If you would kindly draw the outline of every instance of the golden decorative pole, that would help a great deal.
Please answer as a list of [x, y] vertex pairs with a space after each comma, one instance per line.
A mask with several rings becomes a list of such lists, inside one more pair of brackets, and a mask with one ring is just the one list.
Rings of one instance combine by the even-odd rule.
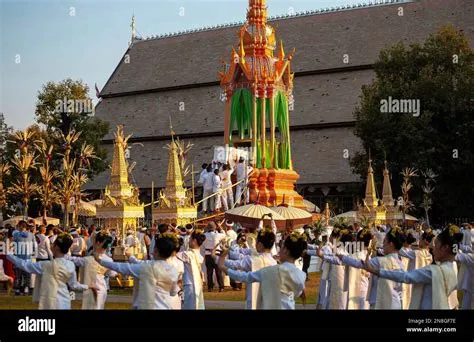
[[274, 96], [273, 91], [269, 99], [270, 111], [269, 116], [270, 114], [270, 159], [271, 159], [270, 163], [271, 163], [270, 167], [273, 168], [275, 167], [275, 157], [274, 152], [275, 154], [275, 122], [274, 101]]
[[252, 148], [253, 146], [252, 155], [252, 162], [254, 167], [256, 167], [257, 163], [257, 98], [256, 89], [253, 94], [252, 103], [252, 108], [253, 114], [252, 119], [253, 117], [252, 128]]
[[194, 207], [195, 203], [195, 191], [194, 174], [194, 165], [192, 164], [191, 178], [192, 182], [192, 204]]
[[263, 91], [263, 95], [261, 98], [262, 103], [261, 104], [261, 156], [261, 167], [264, 168], [266, 167], [265, 163], [266, 147], [266, 105], [265, 88]]

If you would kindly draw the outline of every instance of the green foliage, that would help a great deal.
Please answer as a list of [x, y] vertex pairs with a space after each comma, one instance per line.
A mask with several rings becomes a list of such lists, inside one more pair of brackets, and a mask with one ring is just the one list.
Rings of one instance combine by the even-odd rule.
[[[377, 180], [380, 180], [384, 157], [386, 152], [392, 178], [392, 186], [395, 198], [401, 195], [400, 190], [403, 179], [400, 174], [403, 168], [412, 167], [421, 170], [431, 169], [438, 175], [436, 191], [432, 193], [432, 214], [435, 218], [448, 217], [470, 217], [474, 211], [474, 202], [465, 200], [474, 196], [474, 178], [472, 174], [474, 162], [474, 52], [469, 46], [466, 36], [451, 26], [447, 26], [432, 35], [422, 44], [413, 44], [408, 47], [400, 43], [381, 52], [378, 60], [374, 66], [376, 77], [372, 84], [363, 86], [360, 105], [355, 111], [356, 124], [355, 133], [361, 140], [366, 151], [370, 148]], [[420, 100], [421, 109], [418, 118], [412, 114], [382, 113], [380, 109], [382, 100], [390, 97], [394, 99], [413, 99]], [[351, 161], [352, 170], [365, 178], [367, 171], [367, 153], [357, 153]], [[423, 201], [422, 180], [414, 179], [412, 201], [418, 204]]]
[[[45, 125], [47, 131], [51, 137], [53, 143], [59, 146], [63, 143], [61, 138], [61, 134], [66, 135], [73, 130], [77, 132], [84, 132], [79, 139], [73, 146], [72, 155], [79, 155], [81, 146], [85, 143], [94, 147], [97, 159], [92, 160], [90, 170], [88, 176], [92, 177], [107, 169], [107, 153], [106, 149], [100, 146], [102, 140], [109, 130], [109, 124], [97, 118], [93, 117], [92, 106], [92, 100], [88, 95], [89, 87], [80, 80], [76, 81], [69, 78], [58, 83], [52, 82], [46, 83], [38, 94], [35, 113], [37, 122]], [[68, 101], [72, 101], [73, 105], [69, 107]]]

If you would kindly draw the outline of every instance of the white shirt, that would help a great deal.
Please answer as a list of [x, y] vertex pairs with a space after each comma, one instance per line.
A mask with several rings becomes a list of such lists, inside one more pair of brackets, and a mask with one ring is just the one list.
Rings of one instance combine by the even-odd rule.
[[200, 175], [198, 181], [199, 184], [203, 184], [204, 182], [205, 175], [207, 174], [207, 170], [206, 169], [202, 169], [202, 172], [201, 170]]
[[226, 234], [227, 236], [230, 240], [232, 242], [236, 240], [237, 240], [237, 236], [238, 236], [236, 232], [232, 229], [230, 229], [226, 231]]
[[[70, 275], [67, 283], [59, 281], [58, 282], [57, 302], [56, 303], [57, 309], [71, 309], [71, 302], [70, 293], [68, 287], [73, 290], [83, 291], [88, 289], [88, 285], [81, 284], [77, 282], [77, 277], [74, 263], [68, 260], [63, 257], [59, 258], [55, 258], [55, 262], [56, 261], [64, 267]], [[18, 267], [28, 273], [43, 274], [44, 270], [42, 265], [45, 263], [39, 263], [28, 261], [22, 260], [12, 255], [8, 255], [7, 258]]]
[[37, 236], [40, 242], [39, 241], [37, 252], [37, 256], [35, 256], [39, 259], [53, 259], [53, 256], [50, 245], [51, 244], [50, 239], [43, 234], [37, 234]]
[[70, 251], [72, 255], [81, 255], [83, 250], [85, 249], [85, 242], [83, 238], [81, 237], [77, 237], [73, 239], [73, 243], [71, 246]]
[[253, 169], [251, 166], [247, 167], [247, 175], [245, 172], [245, 163], [238, 163], [236, 167], [236, 173], [237, 181], [240, 181], [246, 178], [246, 177]]
[[225, 239], [226, 235], [225, 233], [218, 233], [217, 231], [213, 231], [211, 232], [207, 232], [204, 234], [206, 238], [203, 244], [205, 251], [205, 255], [210, 255], [212, 254], [212, 250], [224, 239]]
[[221, 179], [222, 179], [222, 183], [223, 187], [228, 187], [232, 185], [231, 176], [234, 171], [235, 170], [231, 169], [229, 170], [225, 170], [220, 173]]
[[171, 265], [165, 260], [149, 261], [138, 261], [138, 263], [131, 264], [129, 263], [121, 263], [109, 261], [101, 258], [100, 264], [105, 267], [120, 273], [124, 275], [129, 275], [137, 279], [139, 279], [140, 274], [142, 265], [146, 263], [157, 263], [161, 267], [169, 274], [170, 278], [175, 279], [174, 285], [171, 291], [167, 291], [159, 286], [155, 286], [155, 309], [171, 309], [172, 297], [176, 295], [179, 290], [177, 285], [178, 275], [178, 271]]
[[213, 188], [213, 184], [214, 184], [213, 180], [213, 176], [214, 176], [213, 172], [207, 172], [203, 177], [203, 189], [206, 190], [212, 190]]
[[215, 175], [215, 173], [212, 178], [213, 182], [212, 190], [214, 193], [219, 191], [221, 188], [221, 179], [219, 175]]
[[[288, 294], [284, 293], [281, 293], [281, 309], [286, 309], [295, 310], [295, 298], [299, 297], [302, 293], [305, 287], [306, 275], [305, 273], [297, 268], [295, 264], [285, 262], [279, 266], [288, 270], [290, 276], [297, 286], [296, 293], [292, 293]], [[254, 272], [241, 272], [230, 269], [228, 271], [228, 275], [232, 278], [238, 281], [247, 282], [245, 283], [261, 282], [261, 270]]]

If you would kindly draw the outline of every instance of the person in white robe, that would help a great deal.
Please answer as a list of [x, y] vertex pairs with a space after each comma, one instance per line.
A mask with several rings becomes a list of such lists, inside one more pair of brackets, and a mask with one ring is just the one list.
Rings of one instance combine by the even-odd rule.
[[117, 275], [116, 271], [109, 270], [100, 265], [96, 260], [97, 255], [101, 259], [113, 262], [112, 258], [105, 253], [114, 239], [110, 236], [106, 230], [101, 230], [100, 232], [96, 233], [93, 246], [93, 255], [82, 257], [67, 256], [66, 258], [73, 262], [80, 270], [80, 280], [85, 283], [94, 283], [98, 293], [95, 295], [90, 291], [84, 291], [82, 302], [82, 309], [87, 310], [100, 310], [104, 309], [107, 296], [108, 287], [107, 286], [106, 277], [116, 277]]
[[331, 250], [330, 254], [323, 254], [323, 250], [318, 250], [317, 255], [331, 265], [328, 277], [331, 285], [329, 289], [327, 305], [327, 309], [336, 310], [342, 310], [347, 308], [348, 298], [348, 291], [346, 281], [347, 281], [346, 266], [342, 263], [341, 259], [336, 256], [349, 254], [345, 247], [353, 241], [352, 233], [348, 230], [344, 229], [335, 232], [337, 239], [335, 246], [335, 250]]
[[[319, 290], [317, 302], [317, 309], [327, 309], [328, 289], [329, 289], [328, 282], [328, 278], [331, 265], [329, 262], [324, 261], [324, 259], [320, 258], [321, 260], [320, 273], [321, 271]], [[319, 258], [317, 254], [318, 250], [321, 249], [323, 255], [327, 255], [331, 254], [333, 248], [331, 243], [327, 235], [323, 237], [323, 246], [319, 248], [318, 246], [314, 245], [311, 248], [309, 244], [306, 253], [311, 256], [315, 256]]]
[[[235, 200], [234, 206], [239, 205], [242, 201], [247, 202], [249, 197], [248, 194], [248, 189], [247, 185], [248, 181], [248, 177], [253, 170], [252, 166], [247, 166], [244, 157], [240, 157], [238, 163], [236, 167], [236, 182], [237, 180]], [[246, 191], [246, 193], [243, 192]]]
[[180, 237], [179, 244], [173, 252], [171, 256], [167, 261], [171, 265], [177, 270], [178, 274], [178, 293], [171, 298], [171, 303], [172, 309], [177, 310], [182, 310], [183, 292], [182, 286], [183, 280], [184, 268], [184, 264], [181, 260], [177, 258], [177, 254], [180, 250], [182, 245], [184, 242], [183, 238]]
[[304, 291], [306, 278], [306, 274], [295, 266], [295, 261], [300, 258], [303, 252], [307, 247], [306, 236], [297, 232], [293, 232], [286, 238], [280, 251], [280, 260], [281, 264], [265, 267], [253, 272], [245, 272], [233, 270], [225, 266], [225, 257], [229, 251], [226, 249], [224, 250], [219, 261], [219, 268], [229, 275], [232, 278], [247, 283], [251, 283], [258, 282], [260, 285], [257, 297], [257, 309], [295, 309], [295, 298], [304, 296]]
[[[404, 237], [403, 231], [398, 227], [394, 227], [387, 232], [383, 242], [383, 246], [384, 256], [375, 257], [369, 258], [369, 254], [367, 254], [367, 259], [365, 262], [351, 256], [344, 256], [342, 259], [345, 264], [357, 268], [365, 268], [365, 263], [374, 269], [399, 270], [403, 270], [403, 265], [398, 255], [399, 251], [403, 245]], [[390, 309], [402, 309], [402, 283], [382, 278], [373, 278], [369, 285], [368, 293], [370, 305], [377, 309], [387, 310]]]
[[231, 176], [234, 171], [235, 170], [229, 166], [231, 165], [227, 164], [222, 165], [222, 170], [220, 174], [220, 175], [222, 182], [222, 201], [225, 201], [227, 204], [227, 208], [232, 208], [234, 204], [234, 199], [232, 185]]
[[204, 275], [202, 269], [204, 258], [200, 252], [200, 248], [206, 238], [204, 232], [200, 229], [196, 229], [191, 235], [189, 242], [189, 250], [177, 253], [176, 257], [184, 263], [183, 286], [184, 299], [182, 308], [188, 310], [196, 310], [194, 309], [204, 310], [205, 308], [203, 290], [203, 283]]
[[[370, 281], [370, 274], [366, 271], [356, 267], [352, 267], [350, 263], [351, 259], [347, 259], [345, 255], [338, 254], [337, 255], [345, 266], [344, 290], [347, 291], [347, 309], [354, 310], [365, 310], [370, 308], [370, 304], [368, 300], [368, 292]], [[358, 231], [357, 236], [356, 250], [352, 250], [351, 257], [358, 260], [365, 261], [367, 257], [368, 249], [373, 238], [372, 234], [368, 228], [364, 228]]]
[[71, 297], [69, 289], [76, 291], [83, 291], [90, 290], [96, 294], [97, 290], [94, 284], [85, 285], [78, 282], [74, 263], [68, 260], [64, 257], [68, 252], [72, 244], [73, 240], [72, 236], [67, 233], [60, 233], [56, 238], [51, 248], [54, 258], [53, 260], [44, 261], [39, 263], [21, 259], [13, 255], [8, 255], [7, 258], [17, 267], [28, 273], [32, 273], [42, 275], [39, 292], [39, 310], [51, 310], [56, 309], [63, 310], [67, 310], [71, 309]]
[[155, 309], [173, 309], [172, 304], [172, 297], [178, 294], [179, 290], [178, 285], [178, 271], [171, 265], [167, 261], [179, 244], [177, 236], [171, 233], [164, 233], [156, 237], [155, 245], [154, 260], [149, 260], [137, 263], [119, 263], [105, 260], [102, 255], [96, 255], [96, 259], [101, 265], [124, 275], [129, 275], [138, 279], [139, 283], [138, 292], [138, 309], [146, 310]]
[[458, 290], [463, 292], [463, 299], [461, 308], [464, 310], [470, 310], [474, 308], [474, 295], [473, 297], [474, 289], [474, 253], [461, 251], [455, 256], [455, 261], [460, 264], [458, 276]]
[[[422, 233], [419, 239], [419, 249], [415, 249], [411, 248], [410, 243], [413, 240], [408, 236], [404, 247], [400, 249], [399, 254], [401, 258], [404, 265], [404, 270], [411, 271], [415, 269], [421, 268], [426, 266], [432, 263], [432, 256], [429, 249], [431, 243], [433, 239], [434, 235], [430, 230], [426, 230], [428, 231]], [[403, 309], [409, 309], [412, 295], [412, 285], [404, 283], [403, 286]]]
[[454, 262], [456, 253], [455, 248], [462, 240], [462, 234], [459, 228], [455, 226], [451, 226], [437, 235], [434, 241], [434, 247], [433, 252], [436, 263], [428, 265], [424, 267], [410, 271], [398, 270], [392, 270], [374, 267], [369, 263], [365, 264], [365, 269], [373, 273], [378, 275], [379, 279], [389, 279], [393, 281], [419, 285], [421, 285], [413, 288], [412, 299], [410, 305], [411, 310], [450, 310], [458, 308], [457, 289], [457, 270]]
[[[250, 254], [242, 254], [243, 249], [239, 248], [235, 245], [231, 246], [229, 256], [232, 258], [224, 260], [224, 265], [230, 269], [248, 272], [255, 272], [262, 268], [276, 265], [277, 261], [273, 257], [271, 251], [275, 241], [275, 233], [270, 229], [261, 229], [257, 235], [256, 252]], [[257, 297], [259, 289], [259, 282], [248, 283], [246, 287], [246, 309], [257, 309]]]

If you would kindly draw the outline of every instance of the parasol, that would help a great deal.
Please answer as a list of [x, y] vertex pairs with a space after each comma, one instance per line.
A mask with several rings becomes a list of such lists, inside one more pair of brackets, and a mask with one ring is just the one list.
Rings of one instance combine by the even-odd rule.
[[25, 219], [25, 217], [21, 215], [17, 216], [15, 216], [4, 221], [3, 224], [5, 225], [9, 224], [16, 227], [21, 220], [25, 220], [25, 221], [31, 220], [35, 221], [36, 224], [41, 224], [42, 221], [37, 221], [39, 220], [29, 217], [28, 217]]
[[[286, 226], [286, 222], [285, 218], [279, 215], [279, 214], [267, 207], [259, 204], [250, 204], [238, 207], [229, 210], [225, 212], [225, 218], [241, 224], [244, 228], [255, 229], [258, 227], [259, 222], [264, 214], [272, 214], [274, 220], [277, 228], [284, 229]], [[271, 221], [266, 217], [264, 221], [264, 225], [270, 225]]]
[[288, 228], [297, 228], [306, 224], [311, 223], [313, 218], [311, 213], [304, 210], [289, 206], [285, 205], [278, 206], [269, 208], [281, 216], [286, 220]]
[[305, 208], [308, 212], [313, 212], [320, 213], [320, 208], [318, 207], [313, 203], [307, 200], [303, 199], [303, 203]]

